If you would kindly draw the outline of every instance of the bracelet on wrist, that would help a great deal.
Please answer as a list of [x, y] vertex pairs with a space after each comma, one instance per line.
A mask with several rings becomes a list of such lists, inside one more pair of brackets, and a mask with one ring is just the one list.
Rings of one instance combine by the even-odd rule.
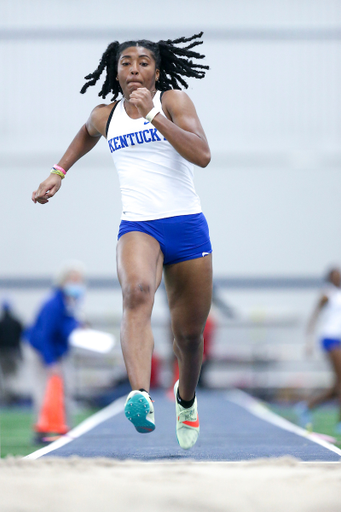
[[55, 170], [59, 170], [60, 171], [65, 175], [66, 175], [67, 170], [66, 172], [61, 166], [55, 164], [53, 167]]
[[55, 174], [59, 176], [63, 179], [65, 178], [66, 172], [63, 168], [57, 165], [54, 165], [51, 170], [50, 172], [51, 174]]
[[160, 109], [156, 108], [158, 107], [153, 107], [151, 111], [145, 116], [145, 119], [151, 123], [157, 114], [160, 113]]

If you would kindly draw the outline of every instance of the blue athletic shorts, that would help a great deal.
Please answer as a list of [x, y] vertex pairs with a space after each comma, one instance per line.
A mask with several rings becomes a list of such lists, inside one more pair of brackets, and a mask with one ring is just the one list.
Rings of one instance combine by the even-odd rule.
[[336, 348], [340, 348], [341, 346], [341, 341], [340, 339], [324, 338], [321, 341], [322, 348], [326, 351], [328, 352]]
[[208, 226], [206, 219], [202, 212], [197, 214], [185, 215], [147, 221], [130, 221], [122, 220], [119, 228], [118, 239], [123, 235], [132, 231], [137, 231], [145, 233], [156, 239], [159, 243], [164, 256], [164, 265], [174, 264], [184, 261], [203, 257], [212, 252]]

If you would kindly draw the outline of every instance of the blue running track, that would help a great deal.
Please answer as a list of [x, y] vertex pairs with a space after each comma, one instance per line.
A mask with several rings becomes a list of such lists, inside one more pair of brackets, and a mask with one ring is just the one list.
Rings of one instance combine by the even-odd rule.
[[[198, 404], [201, 432], [197, 443], [191, 450], [185, 451], [178, 446], [175, 434], [175, 404], [167, 398], [164, 392], [152, 392], [155, 409], [156, 430], [149, 434], [139, 434], [124, 416], [123, 405], [119, 407], [119, 413], [103, 421], [99, 424], [63, 446], [58, 441], [48, 446], [48, 452], [38, 451], [32, 454], [32, 458], [43, 456], [71, 457], [76, 455], [82, 457], [106, 457], [120, 459], [136, 459], [144, 461], [162, 461], [182, 459], [190, 459], [200, 461], [238, 461], [269, 457], [292, 456], [304, 461], [340, 461], [341, 451], [327, 444], [319, 444], [297, 427], [293, 427], [295, 431], [288, 430], [276, 425], [276, 415], [273, 415], [275, 422], [258, 416], [242, 403], [235, 400], [225, 392], [198, 391]], [[243, 395], [252, 401], [249, 395]], [[257, 402], [253, 402], [257, 409]]]

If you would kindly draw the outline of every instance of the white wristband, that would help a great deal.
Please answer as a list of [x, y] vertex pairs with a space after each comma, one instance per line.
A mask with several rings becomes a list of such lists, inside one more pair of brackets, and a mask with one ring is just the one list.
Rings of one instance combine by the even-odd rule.
[[157, 114], [160, 113], [160, 109], [153, 107], [151, 111], [145, 116], [145, 119], [149, 121], [151, 123]]

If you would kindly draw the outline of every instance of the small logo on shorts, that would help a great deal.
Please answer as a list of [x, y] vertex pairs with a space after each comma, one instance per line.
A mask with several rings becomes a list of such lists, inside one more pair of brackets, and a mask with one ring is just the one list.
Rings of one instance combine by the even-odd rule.
[[206, 257], [204, 256], [211, 254], [208, 252], [202, 252], [202, 257]]

